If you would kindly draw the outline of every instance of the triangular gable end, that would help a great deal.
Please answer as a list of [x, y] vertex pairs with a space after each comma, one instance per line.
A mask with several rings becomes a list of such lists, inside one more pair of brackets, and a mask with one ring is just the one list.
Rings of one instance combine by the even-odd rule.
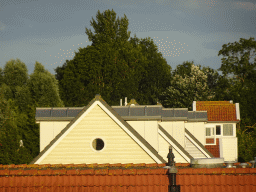
[[149, 143], [142, 137], [126, 122], [99, 96], [96, 96], [71, 122], [58, 134], [55, 138], [30, 164], [40, 164], [50, 153], [70, 132], [72, 130], [82, 121], [87, 114], [91, 112], [94, 108], [98, 106], [126, 133], [148, 154], [150, 158], [152, 158], [155, 162], [159, 164], [162, 163], [166, 163], [165, 161]]

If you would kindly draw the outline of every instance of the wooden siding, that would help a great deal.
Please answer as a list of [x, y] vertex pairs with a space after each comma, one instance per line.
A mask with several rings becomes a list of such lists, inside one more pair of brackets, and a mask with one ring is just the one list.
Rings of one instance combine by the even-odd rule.
[[[118, 126], [97, 104], [66, 136], [56, 146], [44, 159], [40, 164], [60, 164], [58, 163], [66, 164], [73, 163], [77, 164], [84, 163], [156, 163], [120, 126]], [[95, 138], [102, 138], [105, 144], [103, 150], [99, 151], [94, 150], [91, 144]]]

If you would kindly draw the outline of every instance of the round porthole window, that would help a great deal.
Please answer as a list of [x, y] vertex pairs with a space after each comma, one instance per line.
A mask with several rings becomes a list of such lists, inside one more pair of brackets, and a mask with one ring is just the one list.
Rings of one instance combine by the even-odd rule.
[[104, 141], [102, 139], [98, 138], [97, 138], [93, 140], [92, 145], [95, 150], [99, 151], [103, 149], [104, 147]]

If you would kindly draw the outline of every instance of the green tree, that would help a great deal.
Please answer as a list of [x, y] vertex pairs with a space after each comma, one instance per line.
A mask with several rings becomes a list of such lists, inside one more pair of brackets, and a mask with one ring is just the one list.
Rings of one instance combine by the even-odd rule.
[[61, 67], [56, 68], [56, 77], [60, 83], [60, 95], [66, 106], [82, 106], [87, 104], [96, 93], [100, 93], [107, 102], [111, 105], [119, 105], [119, 99], [124, 97], [133, 98], [142, 104], [155, 104], [159, 98], [159, 94], [170, 84], [171, 68], [159, 52], [157, 52], [157, 47], [150, 38], [140, 39], [136, 37], [130, 38], [130, 31], [127, 31], [129, 22], [126, 16], [120, 19], [116, 19], [116, 12], [107, 10], [102, 13], [98, 12], [96, 16], [97, 22], [93, 18], [90, 25], [95, 29], [95, 34], [90, 30], [86, 29], [86, 33], [90, 41], [92, 41], [92, 45], [79, 50], [73, 60], [67, 62]]
[[22, 87], [20, 86], [26, 85], [28, 78], [28, 71], [26, 65], [21, 60], [17, 59], [16, 60], [12, 59], [11, 60], [7, 62], [5, 66], [3, 71], [4, 75], [4, 83], [8, 86], [9, 86], [12, 91], [13, 98], [16, 91], [16, 87], [18, 86]]
[[12, 108], [13, 105], [14, 107], [14, 103], [10, 98], [8, 101], [5, 99], [3, 94], [0, 94], [0, 128], [1, 126], [0, 133], [0, 164], [23, 164], [27, 163], [33, 158], [27, 148], [21, 145], [21, 143], [20, 143], [22, 139], [20, 131], [16, 124], [16, 119], [17, 115]]
[[89, 29], [85, 28], [87, 32], [85, 32], [88, 36], [89, 41], [92, 41], [92, 46], [96, 46], [99, 44], [105, 43], [109, 43], [111, 42], [115, 44], [116, 46], [122, 42], [125, 43], [127, 42], [130, 36], [131, 31], [127, 31], [129, 23], [127, 18], [125, 14], [124, 15], [120, 20], [119, 17], [116, 19], [116, 14], [114, 10], [112, 8], [111, 12], [109, 9], [100, 14], [100, 11], [98, 11], [96, 16], [97, 22], [92, 18], [92, 21], [90, 21], [91, 25], [94, 29], [95, 33], [94, 33]]
[[237, 134], [239, 138], [238, 142], [239, 150], [239, 159], [246, 160], [256, 155], [255, 147], [256, 149], [255, 143], [249, 147], [245, 145], [248, 139], [252, 137], [255, 139], [256, 134], [255, 129], [251, 128], [256, 122], [256, 113], [255, 109], [256, 99], [254, 96], [256, 92], [255, 75], [256, 77], [256, 59], [255, 54], [256, 42], [253, 38], [245, 39], [241, 38], [238, 42], [224, 44], [219, 52], [218, 56], [223, 55], [222, 64], [219, 70], [223, 72], [224, 76], [229, 76], [231, 84], [230, 93], [236, 102], [240, 103], [241, 122], [240, 122], [237, 130]]
[[[247, 127], [242, 130], [243, 129], [237, 129], [238, 145], [238, 161], [241, 162], [248, 162], [254, 159], [256, 152], [256, 148], [255, 131], [251, 131], [248, 129], [252, 128], [251, 126], [249, 127]], [[256, 128], [254, 127], [253, 127], [254, 129]]]
[[[140, 66], [138, 63], [144, 58], [138, 50], [134, 49], [128, 44], [124, 45], [123, 50], [117, 50], [117, 48], [107, 43], [95, 46], [88, 46], [85, 48], [81, 48], [78, 53], [75, 53], [75, 57], [71, 61], [67, 61], [62, 67], [57, 67], [55, 70], [57, 74], [56, 77], [59, 81], [60, 87], [60, 95], [66, 106], [82, 106], [87, 105], [90, 100], [99, 92], [105, 100], [111, 105], [117, 104], [120, 97], [128, 96], [129, 97], [136, 97], [138, 88], [139, 70]], [[127, 46], [130, 51], [125, 52], [125, 46]]]
[[28, 86], [26, 85], [22, 85], [24, 86], [17, 86], [16, 89], [15, 95], [14, 99], [15, 97], [14, 103], [15, 101], [15, 106], [17, 106], [20, 113], [23, 112], [27, 111], [27, 109], [29, 105], [33, 105], [33, 103], [30, 91]]
[[128, 26], [128, 20], [126, 17], [115, 20], [116, 15], [114, 11], [108, 10], [101, 14], [98, 10], [97, 18], [97, 22], [94, 21], [90, 23], [95, 28], [95, 34], [86, 29], [87, 36], [92, 42], [92, 46], [88, 46], [85, 48], [81, 48], [78, 53], [75, 53], [75, 57], [70, 61], [67, 60], [63, 66], [55, 69], [56, 73], [56, 79], [58, 79], [60, 84], [60, 95], [66, 106], [82, 106], [87, 105], [90, 100], [98, 93], [111, 105], [119, 104], [119, 99], [125, 96], [136, 99], [140, 98], [139, 87], [143, 73], [145, 70], [146, 57], [143, 55], [142, 48], [139, 44], [133, 44], [128, 41], [130, 32], [127, 32]]
[[14, 95], [10, 87], [4, 83], [3, 82], [0, 86], [1, 92], [2, 93], [4, 98], [7, 100], [15, 97], [14, 96]]
[[2, 83], [3, 85], [4, 81], [3, 77], [4, 73], [2, 68], [0, 68], [0, 87]]
[[[192, 76], [191, 71], [192, 66], [195, 65], [194, 62], [195, 61], [188, 62], [190, 61], [184, 61], [186, 62], [182, 62], [184, 63], [180, 65], [177, 65], [176, 69], [172, 71], [172, 76], [178, 75], [182, 77], [183, 78], [185, 78], [185, 76]], [[201, 66], [198, 67], [201, 69]]]
[[[9, 164], [12, 163], [16, 164], [23, 163], [29, 163], [39, 152], [39, 126], [35, 122], [35, 108], [32, 101], [30, 91], [27, 85], [28, 79], [27, 69], [25, 64], [18, 59], [16, 60], [11, 60], [7, 62], [4, 68], [4, 72], [2, 76], [4, 82], [0, 85], [1, 101], [1, 109], [2, 117], [0, 125], [2, 129], [1, 132], [1, 143], [2, 145], [1, 150], [5, 151], [3, 154], [1, 162]], [[23, 147], [19, 148], [20, 139], [23, 141]], [[10, 113], [11, 115], [6, 115], [6, 111]]]
[[[245, 83], [246, 79], [249, 77], [248, 81], [251, 81], [250, 77], [251, 78], [255, 76], [256, 62], [255, 52], [256, 46], [256, 42], [252, 36], [249, 40], [241, 38], [239, 42], [224, 44], [218, 54], [218, 56], [223, 55], [221, 67], [218, 69], [222, 71], [224, 75], [228, 74], [233, 75], [241, 81], [239, 82]], [[250, 58], [251, 59], [255, 60], [252, 62], [250, 62]]]
[[139, 39], [136, 36], [128, 41], [134, 46], [140, 46], [142, 54], [146, 57], [143, 63], [139, 63], [142, 65], [138, 69], [139, 73], [136, 75], [140, 77], [139, 82], [139, 89], [138, 87], [139, 93], [138, 98], [136, 98], [137, 102], [141, 104], [147, 104], [152, 105], [157, 103], [160, 98], [160, 94], [170, 85], [171, 75], [171, 66], [167, 64], [166, 58], [165, 60], [162, 55], [158, 50], [157, 46], [154, 44], [153, 39], [149, 38]]
[[[255, 82], [256, 70], [256, 56], [255, 58], [256, 41], [254, 41], [254, 38], [246, 39], [241, 38], [239, 42], [224, 44], [219, 52], [218, 56], [223, 55], [221, 67], [218, 69], [223, 72], [224, 76], [229, 75], [232, 79], [232, 86], [231, 90], [232, 94], [236, 101], [240, 103], [242, 124], [253, 125], [256, 121], [255, 122], [256, 117], [256, 113], [254, 105], [256, 104], [256, 99], [251, 95], [255, 95], [256, 86]], [[254, 61], [250, 62], [251, 58]]]
[[[55, 78], [56, 77], [49, 72], [49, 71], [45, 70], [44, 66], [40, 63], [36, 61], [34, 71], [30, 76], [29, 80], [28, 81], [28, 87], [31, 94], [32, 100], [36, 107], [63, 107], [64, 105], [61, 99], [60, 100], [58, 82]], [[28, 90], [24, 88], [23, 93], [29, 92], [28, 91]]]
[[201, 101], [207, 100], [210, 94], [209, 88], [207, 84], [207, 77], [204, 73], [204, 72], [199, 69], [199, 67], [192, 64], [191, 67], [191, 71], [189, 75], [185, 74], [183, 79], [182, 75], [176, 74], [172, 77], [171, 84], [171, 86], [166, 89], [166, 91], [161, 94], [161, 96], [160, 100], [164, 107], [181, 108], [187, 108], [192, 111], [192, 102], [194, 101], [203, 100]]

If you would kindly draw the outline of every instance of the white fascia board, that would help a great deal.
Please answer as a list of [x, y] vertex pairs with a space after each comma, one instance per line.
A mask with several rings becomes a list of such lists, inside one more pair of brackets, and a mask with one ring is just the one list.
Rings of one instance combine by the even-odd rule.
[[158, 133], [170, 144], [171, 144], [178, 153], [184, 158], [185, 158], [186, 161], [190, 163], [190, 158], [185, 155], [171, 140], [159, 129], [158, 128]]
[[240, 119], [240, 114], [239, 103], [234, 104], [236, 105], [236, 117], [239, 121]]
[[208, 158], [211, 158], [199, 145], [195, 142], [194, 141], [186, 132], [185, 135], [198, 149]]

